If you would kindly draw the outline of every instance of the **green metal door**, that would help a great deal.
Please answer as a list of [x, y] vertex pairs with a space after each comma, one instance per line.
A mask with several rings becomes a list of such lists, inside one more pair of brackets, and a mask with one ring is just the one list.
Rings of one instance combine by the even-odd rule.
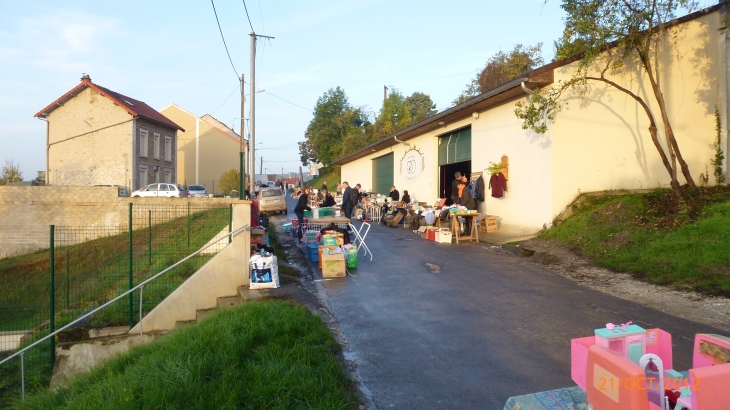
[[439, 153], [438, 160], [439, 165], [443, 165], [471, 160], [471, 129], [469, 127], [458, 130], [452, 132], [439, 138]]
[[390, 154], [376, 158], [372, 160], [372, 180], [374, 193], [387, 195], [394, 183], [394, 154], [390, 152]]

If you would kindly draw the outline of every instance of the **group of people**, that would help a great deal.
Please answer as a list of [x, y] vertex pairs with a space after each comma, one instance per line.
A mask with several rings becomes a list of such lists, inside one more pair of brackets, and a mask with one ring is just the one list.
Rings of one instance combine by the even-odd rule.
[[[353, 210], [362, 199], [360, 191], [362, 185], [356, 184], [354, 188], [349, 186], [348, 182], [337, 183], [338, 195], [342, 190], [343, 194], [341, 208], [346, 218], [351, 219]], [[294, 209], [294, 212], [297, 217], [299, 224], [299, 237], [301, 237], [304, 217], [304, 211], [312, 211], [309, 205], [310, 187], [305, 186], [299, 196], [297, 204]], [[336, 205], [336, 201], [329, 190], [325, 180], [319, 192], [319, 199], [324, 201], [320, 203], [320, 207], [330, 207]]]
[[477, 210], [477, 204], [468, 186], [467, 178], [457, 171], [455, 174], [455, 178], [452, 184], [451, 199], [453, 204], [462, 206], [470, 210]]

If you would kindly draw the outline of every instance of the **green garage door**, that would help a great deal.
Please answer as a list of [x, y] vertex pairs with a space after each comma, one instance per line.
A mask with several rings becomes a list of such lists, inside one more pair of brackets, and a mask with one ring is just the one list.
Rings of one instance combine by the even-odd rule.
[[464, 128], [443, 136], [439, 138], [439, 151], [438, 164], [443, 165], [471, 160], [471, 128]]
[[372, 179], [374, 192], [386, 195], [390, 192], [390, 188], [394, 185], [394, 154], [390, 152], [390, 154], [376, 158], [372, 160]]

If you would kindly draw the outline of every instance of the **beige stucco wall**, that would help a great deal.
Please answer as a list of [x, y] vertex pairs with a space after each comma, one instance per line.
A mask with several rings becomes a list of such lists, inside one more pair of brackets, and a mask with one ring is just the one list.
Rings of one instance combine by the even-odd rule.
[[[223, 173], [232, 169], [239, 171], [239, 163], [240, 141], [233, 139], [215, 128], [203, 120], [197, 120], [194, 115], [175, 105], [170, 105], [160, 112], [186, 130], [185, 132], [178, 131], [178, 173], [177, 184], [199, 184], [204, 186], [209, 193], [219, 194], [223, 192], [219, 187], [220, 178]], [[196, 147], [196, 120], [198, 128], [198, 144]], [[198, 170], [196, 179], [196, 157], [198, 161]]]
[[[560, 112], [551, 127], [553, 146], [553, 176], [554, 186], [553, 213], [557, 215], [580, 192], [620, 189], [632, 189], [668, 187], [670, 178], [652, 141], [648, 129], [648, 118], [643, 109], [627, 95], [598, 83], [594, 83], [591, 91], [583, 101], [573, 95], [568, 97], [569, 105]], [[682, 154], [687, 162], [695, 182], [699, 184], [699, 175], [707, 169], [712, 173], [710, 161], [714, 154], [712, 144], [716, 135], [714, 110], [717, 103], [722, 113], [725, 108], [724, 93], [719, 90], [720, 47], [718, 34], [720, 15], [716, 12], [684, 24], [676, 29], [676, 49], [666, 48], [661, 55], [661, 84], [670, 120]], [[628, 66], [622, 74], [607, 76], [638, 94], [649, 103], [660, 133], [659, 140], [665, 147], [664, 129], [659, 109], [646, 77], [633, 66]], [[568, 80], [576, 68], [577, 63], [555, 70], [555, 82]], [[678, 176], [680, 183], [685, 183], [680, 170]], [[715, 183], [712, 175], [709, 183]]]
[[90, 186], [96, 184], [114, 184], [126, 187], [131, 176], [129, 167], [132, 151], [131, 145], [132, 117], [129, 113], [92, 89], [87, 87], [76, 96], [57, 108], [48, 115], [47, 120], [49, 124], [49, 174], [48, 182], [52, 185], [69, 186]]
[[[503, 223], [533, 227], [548, 225], [580, 192], [667, 187], [670, 179], [648, 132], [648, 120], [642, 108], [626, 95], [595, 83], [583, 101], [576, 95], [568, 95], [567, 103], [545, 135], [539, 135], [522, 130], [520, 121], [514, 115], [515, 103], [525, 97], [496, 106], [480, 113], [479, 119], [468, 118], [408, 141], [420, 148], [425, 155], [425, 169], [418, 180], [406, 185], [400, 175], [399, 162], [407, 148], [402, 145], [397, 145], [342, 166], [342, 179], [352, 183], [361, 182], [366, 189], [372, 186], [372, 159], [391, 151], [395, 153], [395, 184], [401, 192], [406, 189], [416, 194], [418, 199], [431, 203], [438, 196], [437, 136], [469, 124], [472, 128], [472, 172], [483, 171], [490, 162], [498, 162], [503, 154], [510, 158], [508, 192], [503, 199], [492, 198], [487, 188], [487, 202], [479, 207], [481, 212], [499, 216]], [[677, 48], [671, 49], [665, 44], [665, 51], [661, 57], [661, 81], [669, 115], [678, 143], [695, 181], [699, 184], [699, 175], [708, 169], [712, 176], [711, 160], [714, 156], [713, 143], [716, 135], [714, 110], [716, 103], [721, 113], [727, 112], [725, 80], [720, 74], [725, 47], [724, 30], [720, 30], [720, 12], [715, 12], [681, 25], [676, 31]], [[610, 77], [640, 95], [650, 104], [660, 131], [660, 141], [665, 144], [661, 117], [656, 102], [643, 77], [637, 74], [635, 67], [627, 67], [625, 72]], [[577, 62], [555, 70], [555, 82], [566, 81], [577, 68]], [[727, 147], [727, 119], [722, 118], [723, 147]], [[726, 150], [725, 173], [730, 155]], [[685, 182], [679, 171], [679, 181]]]

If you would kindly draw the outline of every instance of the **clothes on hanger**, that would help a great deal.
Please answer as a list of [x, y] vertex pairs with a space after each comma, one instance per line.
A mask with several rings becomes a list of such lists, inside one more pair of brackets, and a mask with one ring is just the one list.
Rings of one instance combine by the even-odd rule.
[[503, 198], [507, 189], [507, 183], [506, 179], [501, 172], [496, 174], [495, 174], [490, 177], [489, 187], [490, 187], [492, 191], [491, 196], [495, 198]]

